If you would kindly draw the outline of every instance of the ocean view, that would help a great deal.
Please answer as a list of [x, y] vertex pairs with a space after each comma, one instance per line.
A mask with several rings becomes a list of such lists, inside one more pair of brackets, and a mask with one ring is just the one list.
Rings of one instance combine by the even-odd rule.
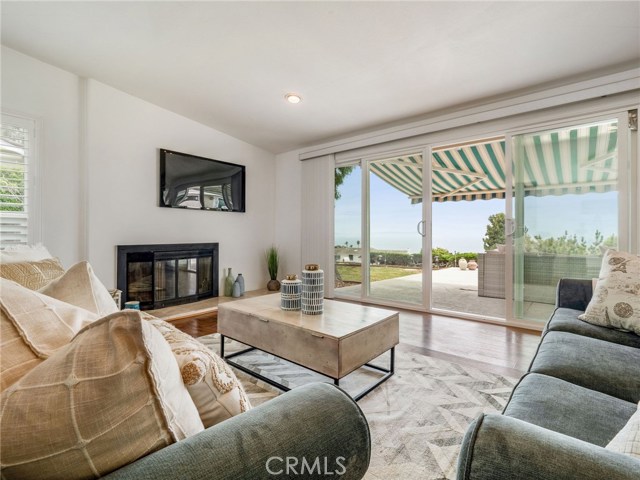
[[[587, 243], [593, 241], [597, 229], [605, 238], [617, 232], [617, 218], [609, 213], [617, 209], [618, 193], [614, 192], [570, 194], [559, 196], [525, 197], [525, 226], [529, 235], [543, 238], [560, 237], [567, 232], [572, 236], [576, 235], [578, 239], [584, 238]], [[370, 175], [370, 204], [371, 248], [377, 250], [395, 250], [418, 254], [422, 248], [422, 239], [416, 228], [422, 217], [423, 203], [412, 204], [408, 197], [376, 176]], [[505, 211], [505, 199], [447, 202], [432, 202], [432, 246], [446, 249], [452, 252], [484, 252], [483, 242], [490, 216]], [[361, 239], [361, 187], [360, 168], [356, 169], [346, 176], [340, 188], [340, 196], [335, 205], [335, 244], [358, 246]]]

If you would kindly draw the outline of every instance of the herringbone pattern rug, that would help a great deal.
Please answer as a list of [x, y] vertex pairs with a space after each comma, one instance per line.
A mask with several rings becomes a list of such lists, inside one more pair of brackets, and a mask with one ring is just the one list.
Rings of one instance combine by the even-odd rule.
[[[394, 376], [358, 402], [369, 422], [372, 436], [372, 449], [371, 466], [365, 478], [369, 480], [385, 479], [422, 480], [455, 478], [456, 462], [462, 438], [470, 422], [481, 412], [498, 412], [502, 410], [517, 380], [472, 367], [414, 353], [400, 345], [396, 349], [396, 370]], [[332, 381], [321, 375], [316, 374], [266, 353], [254, 351], [233, 360], [292, 387], [312, 381]], [[274, 397], [279, 393], [271, 387], [241, 372], [237, 372], [254, 406]], [[364, 368], [351, 374], [341, 381], [341, 387], [354, 395], [381, 374]], [[198, 338], [219, 354], [219, 335], [215, 334]], [[229, 353], [244, 347], [236, 342], [225, 343], [225, 351]], [[388, 355], [384, 355], [375, 362], [388, 367]]]

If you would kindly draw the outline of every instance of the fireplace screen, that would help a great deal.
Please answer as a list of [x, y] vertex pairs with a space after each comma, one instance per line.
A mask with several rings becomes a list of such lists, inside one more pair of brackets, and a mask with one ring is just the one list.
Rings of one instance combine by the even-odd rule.
[[118, 246], [118, 288], [122, 291], [126, 301], [139, 301], [142, 309], [157, 308], [189, 302], [211, 297], [218, 296], [218, 244], [178, 244], [176, 245], [158, 245]]

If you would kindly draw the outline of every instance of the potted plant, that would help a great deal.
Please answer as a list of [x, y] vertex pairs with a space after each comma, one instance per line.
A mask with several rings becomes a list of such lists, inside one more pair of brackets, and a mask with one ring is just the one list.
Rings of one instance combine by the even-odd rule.
[[267, 268], [270, 276], [270, 280], [267, 285], [269, 291], [280, 291], [280, 283], [277, 279], [277, 275], [279, 266], [279, 256], [278, 249], [274, 246], [269, 247], [265, 253], [265, 257], [267, 264]]

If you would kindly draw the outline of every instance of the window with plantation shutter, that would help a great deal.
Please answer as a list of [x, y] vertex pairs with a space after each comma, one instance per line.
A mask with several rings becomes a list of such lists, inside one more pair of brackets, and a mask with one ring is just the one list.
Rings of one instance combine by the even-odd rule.
[[35, 166], [34, 157], [35, 121], [6, 114], [2, 114], [0, 126], [0, 249], [13, 245], [35, 243], [38, 239], [36, 230], [35, 213]]

